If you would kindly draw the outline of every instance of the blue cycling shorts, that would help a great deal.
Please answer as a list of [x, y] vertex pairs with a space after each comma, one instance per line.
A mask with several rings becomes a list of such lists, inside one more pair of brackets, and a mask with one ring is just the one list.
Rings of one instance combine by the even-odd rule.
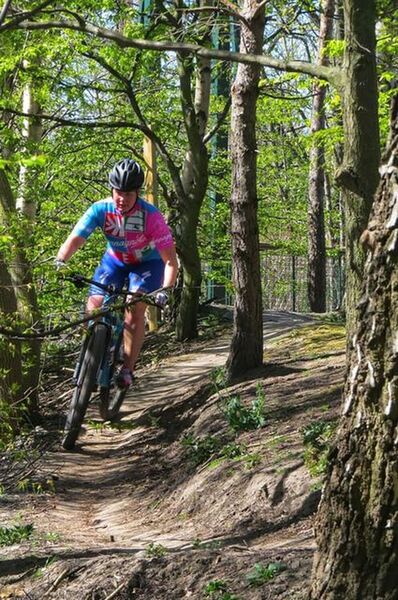
[[[164, 262], [160, 259], [150, 260], [145, 262], [133, 264], [126, 264], [105, 252], [100, 264], [95, 271], [93, 277], [94, 280], [106, 285], [113, 284], [117, 290], [122, 289], [124, 285], [128, 286], [128, 290], [132, 292], [140, 292], [149, 293], [162, 287], [164, 274]], [[97, 295], [103, 296], [107, 293], [100, 288], [92, 284], [89, 289], [89, 296]]]

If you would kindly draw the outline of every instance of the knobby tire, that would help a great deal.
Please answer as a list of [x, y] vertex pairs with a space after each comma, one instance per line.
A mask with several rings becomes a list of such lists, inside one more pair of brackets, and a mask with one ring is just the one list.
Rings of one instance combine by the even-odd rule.
[[96, 324], [93, 329], [88, 340], [86, 349], [80, 370], [77, 385], [76, 385], [66, 421], [62, 445], [64, 449], [69, 450], [73, 449], [79, 434], [81, 425], [82, 425], [91, 395], [97, 380], [98, 373], [106, 346], [108, 333], [106, 325], [100, 324]]

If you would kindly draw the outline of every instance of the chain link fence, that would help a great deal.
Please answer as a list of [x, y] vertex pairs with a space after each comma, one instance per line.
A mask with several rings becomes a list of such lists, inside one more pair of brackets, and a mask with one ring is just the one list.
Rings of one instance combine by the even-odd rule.
[[[263, 307], [268, 310], [287, 310], [306, 313], [310, 311], [307, 294], [307, 274], [308, 262], [306, 256], [278, 255], [273, 253], [261, 252], [261, 260]], [[339, 309], [342, 305], [344, 293], [344, 281], [345, 277], [343, 256], [328, 257], [326, 267], [327, 288], [326, 311], [333, 311]]]
[[[283, 255], [262, 250], [260, 255], [261, 261], [262, 296], [264, 310], [286, 310], [303, 313], [310, 312], [307, 289], [307, 279], [308, 261], [305, 256]], [[335, 257], [328, 257], [326, 265], [327, 288], [326, 311], [334, 311], [340, 309], [343, 303], [345, 274], [344, 269], [344, 257], [340, 255]], [[228, 305], [233, 305], [233, 295], [227, 291], [225, 286], [208, 280], [204, 285], [203, 293], [207, 301], [211, 300]], [[231, 278], [231, 269], [227, 268], [225, 274], [226, 278]]]

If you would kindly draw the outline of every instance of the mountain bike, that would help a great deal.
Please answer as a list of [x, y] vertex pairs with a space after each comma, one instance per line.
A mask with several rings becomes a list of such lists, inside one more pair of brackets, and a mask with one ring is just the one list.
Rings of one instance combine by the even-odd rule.
[[[125, 289], [117, 290], [111, 285], [106, 285], [78, 274], [64, 277], [73, 283], [76, 287], [80, 288], [93, 284], [106, 292], [101, 310], [89, 320], [73, 376], [75, 387], [67, 415], [62, 442], [63, 449], [72, 450], [77, 440], [86, 412], [91, 397], [94, 391], [98, 391], [100, 416], [105, 421], [114, 420], [117, 416], [127, 392], [127, 388], [119, 388], [113, 380], [119, 363], [123, 363], [123, 345], [124, 313], [127, 297], [129, 297], [128, 306], [144, 301], [149, 305], [157, 306], [154, 298], [160, 289], [149, 294], [137, 293], [132, 293]], [[120, 298], [122, 302], [118, 305]]]

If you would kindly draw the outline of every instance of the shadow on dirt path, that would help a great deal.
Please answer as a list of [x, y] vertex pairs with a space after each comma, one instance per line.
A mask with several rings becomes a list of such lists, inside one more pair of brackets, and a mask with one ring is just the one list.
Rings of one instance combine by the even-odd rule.
[[[138, 458], [129, 456], [127, 465], [120, 452], [143, 434], [144, 429], [139, 427], [128, 430], [129, 424], [139, 423], [142, 416], [176, 403], [191, 391], [197, 392], [201, 384], [212, 369], [225, 363], [229, 351], [230, 336], [226, 335], [212, 342], [208, 346], [190, 354], [170, 358], [153, 371], [139, 378], [139, 383], [126, 398], [122, 411], [121, 425], [126, 427], [126, 431], [119, 432], [114, 429], [97, 430], [93, 427], [88, 426], [85, 433], [80, 436], [76, 451], [69, 453], [60, 451], [51, 453], [47, 456], [48, 469], [58, 482], [56, 496], [45, 501], [38, 496], [35, 501], [35, 507], [30, 507], [36, 513], [35, 520], [39, 519], [40, 527], [59, 536], [67, 547], [88, 548], [92, 545], [104, 545], [117, 534], [119, 540], [131, 547], [143, 548], [160, 534], [156, 530], [151, 534], [137, 535], [137, 544], [133, 543], [132, 534], [124, 524], [131, 519], [134, 509], [119, 493], [114, 487], [116, 483], [133, 476]], [[264, 344], [285, 331], [310, 322], [311, 317], [294, 313], [269, 311], [264, 313]], [[171, 540], [166, 545], [179, 546], [187, 541]], [[96, 418], [96, 411], [91, 407], [87, 418]], [[116, 513], [118, 524], [112, 529], [112, 520]]]

